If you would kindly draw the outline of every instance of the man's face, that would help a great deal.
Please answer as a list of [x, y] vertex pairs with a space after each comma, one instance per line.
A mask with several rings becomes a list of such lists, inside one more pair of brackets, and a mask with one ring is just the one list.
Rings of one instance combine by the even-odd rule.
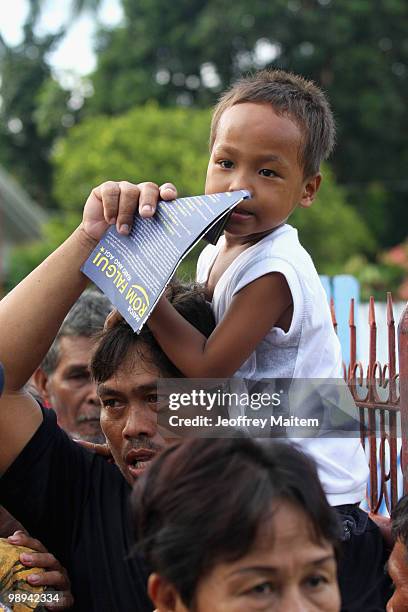
[[[131, 350], [128, 356], [117, 372], [110, 378], [98, 385], [98, 393], [101, 403], [101, 426], [109, 445], [114, 460], [129, 484], [133, 484], [136, 479], [155, 455], [165, 447], [165, 440], [159, 432], [157, 422], [157, 382], [161, 372], [152, 364], [150, 359], [145, 360]], [[148, 349], [144, 350], [146, 357]]]
[[404, 544], [399, 540], [397, 540], [391, 554], [387, 565], [388, 567], [388, 572], [393, 582], [395, 590], [387, 605], [386, 612], [406, 612], [408, 609], [408, 551]]
[[89, 367], [95, 340], [82, 336], [65, 336], [60, 339], [59, 346], [59, 360], [55, 370], [46, 380], [42, 389], [39, 389], [40, 393], [56, 412], [59, 425], [72, 437], [100, 443], [105, 441], [100, 426], [100, 404], [96, 392], [96, 384], [91, 380]]

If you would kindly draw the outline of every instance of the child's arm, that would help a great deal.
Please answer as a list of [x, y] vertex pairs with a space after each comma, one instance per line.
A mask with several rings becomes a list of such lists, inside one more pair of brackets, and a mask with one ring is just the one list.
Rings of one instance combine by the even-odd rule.
[[162, 297], [148, 320], [149, 327], [160, 345], [168, 357], [185, 376], [192, 378], [224, 378], [234, 374], [255, 349], [268, 332], [279, 320], [292, 303], [292, 297], [286, 280], [281, 273], [268, 273], [247, 285], [235, 295], [225, 315], [208, 339], [182, 317], [166, 299]]

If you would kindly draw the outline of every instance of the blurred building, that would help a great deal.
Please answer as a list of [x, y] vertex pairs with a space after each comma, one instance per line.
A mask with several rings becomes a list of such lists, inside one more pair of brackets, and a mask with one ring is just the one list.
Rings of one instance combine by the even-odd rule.
[[35, 203], [20, 185], [6, 172], [4, 168], [0, 166], [0, 297], [2, 293], [3, 282], [7, 264], [7, 259], [10, 249], [13, 245], [30, 242], [41, 237], [41, 228], [43, 224], [47, 219], [47, 214], [39, 205]]

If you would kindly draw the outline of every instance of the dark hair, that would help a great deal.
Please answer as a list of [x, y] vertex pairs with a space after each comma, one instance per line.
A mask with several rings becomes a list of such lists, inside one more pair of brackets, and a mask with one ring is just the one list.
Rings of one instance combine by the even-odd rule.
[[400, 540], [405, 546], [408, 550], [408, 495], [406, 495], [400, 499], [392, 511], [391, 515], [392, 525], [392, 534], [394, 538]]
[[49, 375], [53, 373], [58, 364], [60, 356], [60, 341], [62, 337], [92, 337], [97, 335], [103, 328], [106, 318], [112, 308], [112, 306], [107, 297], [101, 293], [94, 290], [88, 290], [81, 295], [72, 307], [65, 318], [49, 350], [41, 363], [41, 368]]
[[186, 607], [192, 605], [198, 581], [219, 561], [231, 561], [241, 558], [252, 548], [262, 523], [269, 521], [276, 502], [286, 501], [303, 510], [310, 520], [313, 537], [335, 544], [339, 538], [339, 524], [336, 513], [330, 508], [319, 480], [313, 460], [289, 444], [268, 441], [264, 444], [249, 438], [223, 439], [191, 439], [169, 447], [154, 460], [148, 470], [136, 483], [132, 496], [133, 519], [137, 542], [136, 551], [143, 556], [151, 571], [157, 572], [174, 585]]
[[[181, 377], [182, 375], [164, 353], [147, 326], [143, 327], [139, 335], [135, 334], [132, 329], [125, 320], [121, 320], [113, 327], [101, 333], [99, 341], [91, 362], [91, 375], [97, 383], [104, 382], [116, 373], [131, 350], [145, 362], [150, 357], [150, 363], [157, 368], [166, 377]], [[180, 314], [207, 337], [211, 334], [215, 326], [215, 320], [210, 305], [205, 299], [203, 287], [174, 281], [167, 287], [166, 296]]]
[[239, 103], [249, 102], [270, 104], [276, 113], [286, 115], [295, 122], [303, 133], [303, 141], [300, 153], [300, 161], [303, 168], [305, 177], [314, 176], [319, 170], [322, 160], [327, 159], [333, 149], [335, 140], [335, 124], [330, 105], [323, 91], [312, 82], [298, 75], [280, 70], [262, 70], [250, 76], [242, 78], [233, 84], [221, 97], [213, 112], [210, 136], [210, 151], [213, 147], [220, 119], [225, 110]]

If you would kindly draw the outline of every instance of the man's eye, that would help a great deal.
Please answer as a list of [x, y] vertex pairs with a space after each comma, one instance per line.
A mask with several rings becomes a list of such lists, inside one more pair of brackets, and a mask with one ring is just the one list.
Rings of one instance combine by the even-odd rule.
[[265, 169], [261, 169], [259, 173], [263, 176], [270, 177], [272, 177], [277, 176], [276, 172], [270, 169], [264, 168]]
[[105, 408], [110, 409], [116, 409], [122, 406], [122, 404], [116, 399], [115, 399], [111, 398], [113, 399], [101, 399], [102, 406]]
[[85, 372], [76, 372], [78, 373], [73, 373], [68, 376], [69, 379], [72, 380], [84, 380], [84, 379], [88, 380], [90, 377], [89, 373]]
[[147, 395], [146, 398], [145, 397], [147, 403], [152, 404], [157, 404], [158, 400], [158, 397], [157, 393], [154, 393]]

